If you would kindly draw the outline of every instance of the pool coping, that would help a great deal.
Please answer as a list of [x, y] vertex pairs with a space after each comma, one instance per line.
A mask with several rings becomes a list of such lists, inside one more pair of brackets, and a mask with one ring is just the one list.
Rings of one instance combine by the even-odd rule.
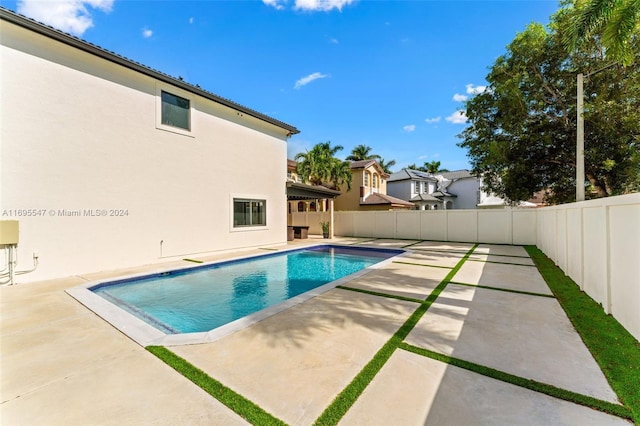
[[406, 253], [407, 249], [397, 248], [382, 248], [360, 247], [365, 250], [386, 251], [398, 252], [396, 254], [375, 264], [334, 281], [327, 283], [294, 297], [206, 332], [168, 334], [154, 327], [91, 291], [92, 288], [116, 281], [126, 281], [159, 275], [169, 272], [183, 272], [203, 269], [213, 265], [236, 262], [247, 259], [271, 257], [279, 254], [327, 246], [355, 248], [351, 245], [336, 243], [325, 243], [308, 246], [289, 248], [266, 254], [254, 255], [244, 255], [222, 260], [206, 262], [193, 266], [188, 266], [179, 268], [169, 267], [147, 272], [125, 275], [93, 281], [65, 290], [66, 293], [128, 337], [143, 347], [152, 345], [157, 346], [174, 346], [210, 343], [250, 326], [265, 319], [333, 289], [347, 282], [365, 275], [390, 263], [396, 258]]

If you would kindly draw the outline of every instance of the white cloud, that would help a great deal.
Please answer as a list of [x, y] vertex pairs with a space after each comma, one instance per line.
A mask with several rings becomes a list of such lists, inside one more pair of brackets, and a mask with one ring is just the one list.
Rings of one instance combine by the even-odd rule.
[[482, 93], [488, 88], [485, 86], [475, 86], [472, 84], [467, 84], [466, 86], [466, 90], [467, 94], [471, 94], [473, 95]]
[[93, 26], [91, 13], [88, 11], [87, 6], [107, 13], [111, 11], [114, 0], [59, 0], [55, 1], [47, 0], [19, 0], [17, 6], [17, 12], [24, 15], [52, 26], [58, 29], [75, 35], [80, 36], [89, 28]]
[[454, 124], [463, 124], [467, 122], [467, 117], [465, 111], [457, 111], [450, 115], [450, 116], [446, 117], [446, 121], [447, 121]]
[[273, 7], [278, 10], [283, 10], [285, 5], [287, 1], [285, 0], [262, 0], [264, 4]]
[[295, 4], [294, 8], [299, 10], [312, 11], [329, 11], [333, 9], [338, 9], [340, 12], [345, 5], [349, 5], [355, 2], [355, 0], [295, 0]]
[[428, 158], [428, 155], [422, 155], [417, 158], [420, 160], [424, 160]]
[[330, 43], [335, 44], [339, 44], [339, 40], [335, 38], [330, 38]]
[[189, 19], [189, 24], [193, 24], [194, 23], [194, 19], [195, 18], [191, 17]]
[[416, 127], [416, 126], [412, 124], [410, 125], [405, 125], [403, 128], [404, 131], [407, 132], [411, 132], [415, 131]]
[[453, 97], [453, 100], [457, 102], [463, 102], [467, 100], [468, 98], [468, 96], [456, 93]]
[[441, 116], [437, 116], [439, 117], [429, 118], [425, 119], [425, 122], [429, 124], [432, 124], [437, 123], [441, 121]]
[[142, 36], [145, 38], [149, 38], [153, 35], [153, 31], [145, 27], [142, 31]]
[[[293, 8], [297, 10], [310, 11], [328, 11], [335, 9], [341, 11], [343, 7], [356, 2], [356, 0], [294, 0], [294, 4]], [[278, 10], [283, 10], [290, 0], [262, 0], [264, 4], [273, 7]]]
[[295, 85], [294, 86], [295, 89], [299, 89], [315, 80], [329, 77], [329, 75], [320, 73], [321, 72], [316, 72], [304, 77], [303, 77], [296, 81]]

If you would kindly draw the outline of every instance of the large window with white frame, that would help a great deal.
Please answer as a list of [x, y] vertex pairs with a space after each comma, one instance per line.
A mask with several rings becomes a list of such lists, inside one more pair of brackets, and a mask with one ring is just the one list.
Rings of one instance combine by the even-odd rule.
[[233, 224], [234, 228], [245, 227], [266, 226], [266, 200], [255, 199], [233, 198]]

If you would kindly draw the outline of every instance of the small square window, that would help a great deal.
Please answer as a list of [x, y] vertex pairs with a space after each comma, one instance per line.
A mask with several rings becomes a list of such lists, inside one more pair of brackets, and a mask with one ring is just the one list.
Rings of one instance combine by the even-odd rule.
[[162, 91], [161, 96], [162, 107], [161, 112], [161, 124], [183, 129], [189, 131], [190, 129], [190, 100]]

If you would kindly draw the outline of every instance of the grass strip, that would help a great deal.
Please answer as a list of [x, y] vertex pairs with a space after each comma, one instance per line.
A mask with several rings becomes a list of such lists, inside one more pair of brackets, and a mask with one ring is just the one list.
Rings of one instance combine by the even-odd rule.
[[640, 426], [640, 343], [613, 317], [605, 313], [600, 305], [579, 289], [575, 282], [570, 278], [535, 246], [526, 246], [525, 248], [536, 264], [540, 272], [559, 302], [578, 333], [600, 367], [612, 388], [616, 393], [623, 404], [630, 408], [635, 423]]
[[449, 267], [440, 265], [433, 265], [416, 263], [412, 262], [398, 261], [392, 261], [392, 263], [403, 264], [416, 266], [431, 267], [436, 268], [453, 269], [453, 267]]
[[209, 376], [204, 372], [164, 347], [158, 346], [147, 346], [147, 350], [215, 398], [252, 424], [267, 425], [286, 425], [286, 423], [267, 412], [249, 400]]
[[203, 261], [187, 258], [182, 259], [185, 261], [196, 263], [204, 263], [204, 261]]
[[[487, 253], [477, 252], [479, 253], [475, 253], [475, 255], [480, 256], [491, 256], [502, 257], [515, 258], [526, 259], [530, 259], [530, 256], [515, 255], [503, 254], [497, 254]], [[474, 259], [469, 259], [472, 260]]]
[[446, 254], [463, 255], [467, 253], [463, 250], [453, 249], [442, 249], [426, 247], [412, 247], [411, 249], [412, 251], [427, 252], [433, 252], [441, 254]]
[[370, 242], [377, 241], [378, 239], [379, 238], [375, 238], [373, 239], [358, 241], [356, 241], [352, 243], [346, 244], [349, 245], [353, 245], [362, 244]]
[[414, 346], [406, 343], [401, 343], [399, 348], [407, 351], [433, 359], [501, 381], [515, 385], [557, 398], [565, 400], [610, 414], [627, 419], [632, 419], [631, 411], [627, 407], [560, 388], [544, 383], [514, 375], [488, 367]]
[[469, 259], [469, 261], [485, 263], [498, 264], [504, 265], [521, 266], [525, 266], [535, 268], [535, 265], [525, 264], [519, 263], [505, 262], [495, 261], [476, 259]]
[[419, 244], [425, 241], [423, 240], [417, 240], [419, 241], [415, 241], [412, 243], [404, 246], [401, 248], [405, 248], [410, 247], [414, 245]]
[[420, 299], [391, 294], [387, 293], [368, 290], [351, 287], [339, 285], [335, 287], [344, 290], [367, 294], [377, 296], [395, 299], [399, 300], [412, 302], [419, 303], [424, 303], [424, 300]]
[[512, 289], [508, 289], [483, 285], [465, 283], [454, 281], [450, 281], [450, 284], [473, 287], [488, 289], [493, 290], [508, 292], [520, 294], [537, 296], [551, 298], [555, 298], [555, 296], [547, 294], [532, 292], [525, 291]]
[[432, 292], [383, 346], [347, 386], [333, 401], [315, 421], [313, 425], [324, 426], [337, 424], [352, 406], [365, 389], [404, 340], [444, 289], [473, 251], [479, 244], [475, 244]]

